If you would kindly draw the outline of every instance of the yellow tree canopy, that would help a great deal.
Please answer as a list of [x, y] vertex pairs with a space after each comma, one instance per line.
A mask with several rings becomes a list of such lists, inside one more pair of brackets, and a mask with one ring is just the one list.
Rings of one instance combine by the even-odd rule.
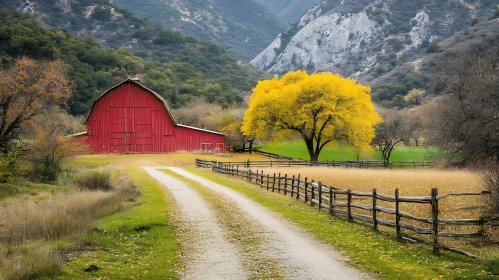
[[265, 138], [272, 130], [274, 137], [280, 137], [283, 133], [295, 131], [302, 137], [306, 144], [312, 161], [317, 160], [320, 152], [325, 145], [334, 141], [340, 141], [345, 142], [362, 151], [370, 150], [370, 143], [374, 136], [374, 126], [382, 120], [376, 112], [370, 97], [370, 88], [362, 85], [353, 79], [347, 79], [331, 73], [316, 73], [309, 75], [304, 71], [297, 71], [286, 74], [280, 80], [277, 76], [270, 80], [260, 81], [254, 89], [249, 101], [249, 107], [244, 117], [243, 124], [241, 130], [246, 135], [254, 135], [258, 138]]

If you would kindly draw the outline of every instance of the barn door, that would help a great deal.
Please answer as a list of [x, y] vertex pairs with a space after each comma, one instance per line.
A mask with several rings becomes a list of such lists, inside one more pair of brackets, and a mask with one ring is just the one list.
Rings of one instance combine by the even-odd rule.
[[150, 109], [145, 107], [144, 108], [138, 107], [134, 107], [134, 126], [136, 149], [135, 151], [139, 153], [149, 153], [153, 152], [153, 148], [152, 127], [151, 122]]
[[110, 152], [117, 153], [125, 153], [136, 152], [136, 140], [134, 128], [134, 107], [110, 107], [110, 121], [109, 140]]
[[109, 151], [112, 153], [126, 153], [125, 144], [125, 135], [124, 131], [125, 125], [125, 108], [121, 107], [112, 107], [108, 109], [110, 113], [109, 118], [110, 122], [109, 127], [108, 140], [109, 138]]
[[125, 136], [126, 153], [132, 153], [136, 152], [136, 142], [134, 126], [134, 109], [136, 108], [130, 107], [125, 107], [125, 123], [124, 128], [125, 126], [125, 131], [124, 138]]

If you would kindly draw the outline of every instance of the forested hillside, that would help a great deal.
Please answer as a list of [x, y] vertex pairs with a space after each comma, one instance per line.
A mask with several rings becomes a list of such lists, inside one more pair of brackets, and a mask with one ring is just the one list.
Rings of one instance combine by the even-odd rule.
[[[187, 11], [200, 23], [193, 23], [192, 19], [181, 13], [178, 9], [171, 7], [165, 1], [147, 0], [134, 2], [131, 0], [114, 2], [130, 7], [130, 11], [114, 4], [109, 0], [52, 0], [48, 1], [36, 0], [1, 0], [0, 5], [9, 9], [38, 14], [41, 20], [55, 28], [65, 28], [75, 35], [80, 36], [91, 34], [103, 45], [115, 48], [125, 47], [130, 50], [136, 55], [146, 59], [163, 62], [178, 59], [187, 60], [191, 63], [195, 63], [199, 60], [191, 55], [193, 50], [203, 52], [197, 47], [212, 48], [221, 51], [216, 45], [197, 41], [192, 45], [193, 41], [182, 36], [180, 32], [167, 29], [156, 21], [162, 22], [167, 26], [202, 40], [210, 40], [238, 55], [238, 59], [244, 59], [248, 61], [264, 48], [284, 28], [276, 18], [262, 7], [249, 0], [248, 6], [240, 4], [231, 15], [224, 15], [218, 10], [216, 5], [208, 5], [204, 0], [192, 6], [197, 10]], [[212, 15], [196, 7], [213, 7]], [[224, 58], [215, 53], [214, 57], [221, 60], [233, 58], [226, 54]], [[136, 14], [146, 17], [141, 19]], [[226, 7], [234, 6], [226, 3]], [[208, 69], [211, 74], [214, 69]], [[208, 65], [199, 65], [204, 68]]]
[[86, 114], [93, 99], [110, 87], [127, 78], [137, 76], [149, 87], [161, 94], [175, 107], [187, 102], [196, 96], [205, 96], [210, 102], [228, 106], [233, 103], [241, 102], [244, 95], [266, 74], [249, 66], [240, 63], [224, 50], [211, 43], [202, 42], [190, 37], [185, 37], [177, 32], [151, 25], [145, 20], [134, 18], [139, 22], [158, 29], [159, 34], [150, 33], [150, 41], [144, 44], [145, 48], [157, 45], [166, 51], [155, 54], [162, 60], [150, 62], [134, 55], [124, 47], [118, 50], [102, 46], [89, 35], [79, 39], [64, 29], [57, 30], [45, 27], [39, 19], [31, 15], [0, 9], [0, 56], [4, 67], [8, 67], [11, 60], [25, 55], [37, 59], [61, 59], [67, 66], [69, 76], [76, 82], [77, 91], [71, 99], [70, 112], [75, 115]]
[[453, 54], [465, 52], [474, 49], [479, 49], [495, 41], [499, 38], [499, 19], [491, 19], [469, 27], [445, 40], [433, 45], [428, 50], [429, 52], [418, 58], [410, 60], [406, 62], [402, 60], [398, 59], [387, 65], [378, 67], [368, 73], [365, 77], [369, 82], [372, 87], [372, 94], [375, 101], [382, 102], [385, 107], [401, 107], [415, 105], [414, 102], [408, 101], [407, 94], [413, 89], [420, 89], [424, 90], [424, 97], [438, 95], [442, 89], [440, 82], [442, 70], [439, 66], [449, 59]]
[[[176, 40], [175, 36], [160, 31], [161, 26], [176, 29], [184, 34], [192, 36], [200, 40], [211, 41], [228, 50], [239, 59], [249, 61], [268, 45], [278, 33], [283, 31], [285, 27], [274, 15], [252, 0], [236, 1], [215, 0], [203, 1], [188, 0], [184, 1], [140, 0], [52, 0], [48, 1], [36, 0], [2, 0], [2, 5], [11, 9], [39, 14], [42, 20], [51, 26], [57, 28], [65, 27], [74, 34], [81, 35], [89, 32], [93, 34], [99, 42], [111, 47], [125, 47], [130, 49], [137, 55], [157, 60], [170, 59], [161, 55], [167, 50], [161, 45], [170, 40]], [[148, 18], [141, 19], [136, 16]]]
[[153, 21], [199, 39], [215, 42], [220, 46], [226, 49], [238, 58], [248, 62], [269, 44], [277, 34], [285, 30], [284, 25], [272, 14], [252, 0], [207, 0], [203, 1], [187, 0], [182, 1], [164, 0], [113, 0], [116, 4], [132, 11], [139, 16], [148, 17]]
[[306, 11], [315, 5], [321, 2], [321, 0], [255, 0], [259, 3], [264, 6], [276, 15], [281, 21], [289, 24], [293, 24], [297, 22], [303, 15]]

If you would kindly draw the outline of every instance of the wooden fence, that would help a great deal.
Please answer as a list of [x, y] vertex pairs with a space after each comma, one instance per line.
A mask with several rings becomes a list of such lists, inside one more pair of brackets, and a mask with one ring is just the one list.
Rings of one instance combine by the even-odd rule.
[[[248, 168], [253, 167], [290, 167], [313, 166], [338, 167], [346, 167], [369, 168], [385, 168], [383, 161], [374, 160], [370, 161], [315, 161], [293, 160], [279, 160], [257, 161], [253, 161], [249, 160], [241, 162], [218, 162], [218, 164], [234, 165], [236, 166]], [[387, 168], [421, 167], [430, 167], [431, 162], [427, 161], [392, 161]], [[204, 163], [199, 162], [200, 167], [211, 168], [211, 161], [207, 161]]]
[[[329, 187], [319, 182], [298, 176], [292, 176], [277, 174], [265, 174], [244, 169], [240, 169], [241, 165], [196, 159], [196, 167], [210, 168], [215, 172], [238, 177], [273, 192], [283, 193], [316, 207], [320, 210], [327, 210], [329, 214], [344, 217], [350, 222], [357, 221], [369, 224], [376, 230], [381, 226], [394, 228], [398, 241], [418, 242], [432, 245], [434, 254], [441, 249], [465, 255], [474, 258], [472, 254], [439, 243], [439, 238], [474, 238], [483, 236], [484, 227], [489, 221], [483, 217], [472, 219], [445, 219], [439, 218], [439, 201], [451, 196], [477, 196], [490, 195], [488, 191], [478, 192], [438, 194], [438, 189], [432, 189], [429, 196], [412, 197], [399, 195], [399, 191], [397, 188], [394, 195], [378, 194], [375, 188], [370, 192], [361, 192], [348, 189], [344, 190], [333, 187]], [[400, 206], [404, 203], [428, 204], [431, 208], [431, 217], [418, 217], [407, 212], [401, 211]], [[479, 226], [479, 230], [475, 232], [447, 232], [439, 230], [441, 225], [464, 226]], [[395, 208], [382, 207], [380, 202], [390, 202], [395, 204]], [[382, 218], [378, 213], [395, 216], [392, 220]], [[370, 215], [356, 213], [353, 209], [361, 209]], [[426, 236], [431, 238], [421, 238], [414, 236], [414, 234]], [[369, 201], [369, 204], [363, 204], [358, 201]], [[402, 229], [409, 231], [412, 235], [404, 233]], [[422, 223], [428, 227], [421, 227]], [[401, 221], [402, 217], [407, 221]]]
[[[256, 149], [252, 149], [251, 153], [252, 153], [264, 156], [271, 158], [287, 160], [293, 160], [293, 158], [291, 157], [283, 156], [278, 154], [266, 152], [260, 151]], [[246, 153], [250, 153], [250, 150], [247, 148], [243, 149], [240, 149], [239, 152]]]

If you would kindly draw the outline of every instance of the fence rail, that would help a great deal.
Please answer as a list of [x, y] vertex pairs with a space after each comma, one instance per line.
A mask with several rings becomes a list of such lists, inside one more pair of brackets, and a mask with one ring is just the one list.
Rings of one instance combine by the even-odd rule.
[[[438, 189], [432, 189], [429, 196], [400, 196], [397, 188], [394, 195], [379, 194], [374, 188], [371, 192], [362, 192], [329, 187], [321, 183], [294, 175], [290, 177], [286, 174], [266, 174], [240, 168], [242, 167], [255, 166], [242, 163], [229, 163], [196, 159], [196, 167], [210, 168], [215, 172], [238, 177], [273, 192], [278, 192], [299, 199], [317, 208], [326, 210], [332, 215], [338, 215], [346, 218], [349, 222], [356, 221], [369, 224], [377, 231], [380, 225], [394, 228], [398, 241], [406, 241], [427, 243], [433, 245], [433, 252], [436, 253], [441, 249], [462, 254], [474, 258], [472, 254], [453, 248], [444, 245], [439, 242], [439, 238], [474, 238], [483, 236], [484, 226], [491, 221], [483, 217], [472, 219], [439, 219], [439, 201], [450, 196], [479, 196], [491, 194], [488, 192], [475, 192], [438, 194]], [[402, 203], [411, 203], [426, 204], [431, 207], [431, 217], [419, 217], [407, 212], [399, 210]], [[441, 225], [464, 226], [468, 225], [481, 227], [477, 232], [440, 232]], [[427, 235], [432, 237], [427, 240], [403, 233], [402, 229], [420, 235]], [[395, 204], [395, 208], [381, 207], [378, 202], [390, 202]], [[393, 221], [380, 217], [378, 213], [388, 214], [394, 216]], [[354, 208], [369, 212], [369, 215], [354, 212]], [[429, 226], [423, 228], [421, 223]], [[369, 201], [369, 203], [360, 203], [363, 201]], [[407, 221], [401, 221], [402, 217]]]
[[[391, 168], [414, 167], [430, 167], [432, 162], [426, 161], [393, 161], [387, 166], [381, 161], [376, 160], [368, 161], [313, 161], [295, 160], [289, 159], [285, 160], [279, 159], [280, 160], [256, 161], [249, 160], [241, 162], [216, 162], [220, 164], [234, 165], [247, 168], [254, 167], [291, 167], [314, 166], [337, 167], [347, 167], [370, 168]], [[211, 162], [208, 160], [208, 166], [202, 166], [204, 167], [211, 168]]]
[[239, 152], [245, 153], [245, 152], [249, 153], [253, 153], [271, 158], [287, 160], [295, 160], [291, 157], [284, 156], [277, 154], [273, 153], [265, 152], [255, 149], [249, 150], [251, 149], [246, 148], [244, 149], [239, 150]]

